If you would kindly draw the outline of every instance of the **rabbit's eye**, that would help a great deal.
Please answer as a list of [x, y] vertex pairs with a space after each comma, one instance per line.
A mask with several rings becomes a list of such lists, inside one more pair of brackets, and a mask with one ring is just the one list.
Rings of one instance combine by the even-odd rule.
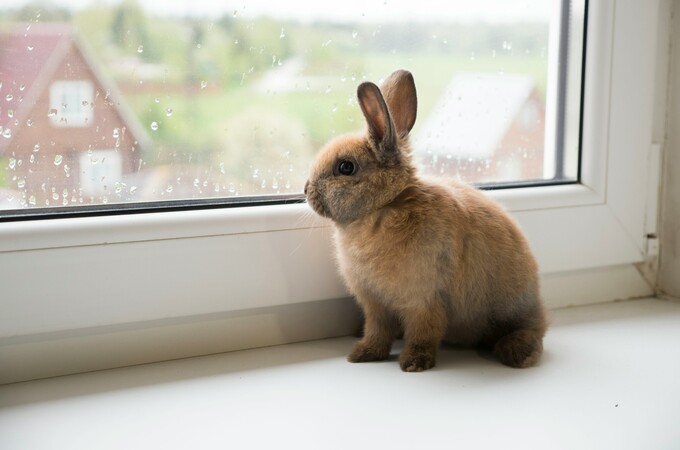
[[337, 168], [337, 172], [342, 175], [349, 176], [354, 174], [356, 165], [352, 162], [347, 160], [343, 160], [338, 163]]

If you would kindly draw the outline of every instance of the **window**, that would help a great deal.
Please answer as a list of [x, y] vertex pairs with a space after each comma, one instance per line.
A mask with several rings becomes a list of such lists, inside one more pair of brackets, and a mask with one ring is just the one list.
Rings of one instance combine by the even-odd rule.
[[[141, 182], [124, 177], [130, 171], [139, 174], [153, 166], [148, 158], [162, 156], [159, 136], [210, 118], [196, 113], [193, 97], [204, 95], [215, 100], [215, 108], [232, 112], [254, 104], [253, 89], [225, 100], [216, 94], [211, 66], [198, 56], [193, 65], [206, 70], [183, 100], [154, 91], [153, 77], [169, 69], [164, 86], [171, 85], [170, 68], [149, 63], [154, 46], [140, 35], [127, 42], [136, 69], [120, 64], [116, 69], [135, 76], [133, 86], [148, 95], [141, 105], [116, 101], [125, 89], [98, 72], [103, 87], [94, 87], [94, 120], [106, 115], [109, 126], [100, 133], [101, 146], [90, 148], [76, 140], [76, 129], [53, 128], [69, 135], [71, 147], [52, 154], [50, 139], [40, 140], [38, 152], [32, 143], [0, 138], [3, 161], [3, 195], [22, 212], [14, 216], [7, 210], [0, 226], [0, 281], [4, 289], [0, 301], [0, 348], [20, 354], [28, 341], [38, 344], [53, 335], [83, 338], [147, 327], [170, 327], [192, 341], [189, 323], [200, 324], [231, 311], [230, 322], [257, 316], [269, 334], [253, 328], [243, 340], [260, 345], [272, 334], [284, 339], [290, 332], [267, 307], [294, 308], [301, 312], [311, 304], [331, 315], [338, 311], [327, 304], [347, 295], [333, 263], [329, 224], [311, 214], [306, 204], [268, 204], [274, 178], [281, 193], [285, 193], [286, 179], [275, 177], [275, 170], [289, 170], [280, 162], [295, 155], [282, 152], [273, 169], [259, 168], [251, 192], [234, 181], [234, 194], [253, 194], [250, 207], [223, 208], [223, 198], [192, 198], [193, 193], [215, 192], [214, 179], [190, 164], [205, 161], [220, 180], [217, 194], [231, 194], [226, 161], [189, 157], [180, 151], [184, 147], [176, 135], [168, 135], [166, 142], [177, 142], [179, 159], [156, 173], [160, 181], [154, 182], [158, 203], [145, 203]], [[584, 65], [560, 75], [569, 80], [573, 70], [582, 74], [584, 90], [547, 93], [552, 74], [565, 58], [546, 61], [546, 96], [537, 106], [545, 105], [546, 123], [543, 134], [558, 139], [557, 124], [563, 120], [563, 149], [543, 154], [543, 178], [578, 174], [578, 183], [562, 184], [525, 183], [515, 188], [490, 190], [488, 194], [506, 206], [526, 233], [540, 265], [544, 295], [550, 307], [607, 300], [651, 293], [633, 264], [645, 261], [647, 235], [654, 232], [654, 178], [647, 168], [654, 166], [655, 113], [655, 90], [664, 88], [656, 78], [667, 71], [657, 60], [663, 20], [669, 16], [658, 3], [600, 1], [588, 2], [586, 11], [571, 3], [573, 17], [583, 17], [587, 34]], [[119, 203], [104, 215], [79, 216], [68, 205], [52, 220], [14, 220], [29, 211], [45, 211], [46, 201], [63, 203], [65, 187], [70, 204], [73, 187], [47, 183], [55, 172], [84, 180], [118, 177], [116, 170], [84, 174], [79, 159], [89, 151], [115, 151], [127, 147], [130, 152], [121, 154], [122, 185], [105, 183], [109, 204], [120, 196], [134, 196], [135, 203]], [[345, 82], [339, 76], [327, 95], [324, 83], [300, 103], [313, 121], [329, 116], [338, 120], [330, 129], [341, 133], [340, 124], [355, 129], [362, 126], [343, 115], [361, 73], [352, 81], [350, 71]], [[47, 120], [47, 101], [35, 116], [15, 116], [8, 120], [6, 95], [21, 96], [21, 84], [15, 85], [3, 74], [0, 95], [3, 132], [15, 137]], [[244, 133], [256, 143], [282, 140], [277, 133], [254, 134], [246, 125], [218, 121], [217, 130]], [[513, 179], [525, 169], [523, 155], [500, 166], [499, 177]], [[27, 175], [31, 154], [35, 155], [34, 169], [50, 166], [35, 186]], [[550, 2], [550, 23], [562, 24], [564, 2]], [[232, 82], [237, 86], [250, 82], [261, 72], [248, 66]], [[380, 58], [372, 58], [378, 68], [366, 76], [378, 80], [393, 67]], [[532, 106], [522, 105], [516, 118], [519, 128], [531, 124]], [[259, 9], [249, 1], [246, 8], [237, 7], [226, 15], [233, 20]], [[274, 105], [290, 105], [279, 86], [276, 93], [262, 94]], [[295, 29], [273, 25], [277, 44], [294, 34]], [[318, 111], [309, 104], [339, 93], [343, 96]], [[160, 203], [164, 213], [125, 214], [139, 205], [150, 210]], [[566, 105], [561, 118], [546, 119], [561, 97]], [[274, 128], [299, 138], [304, 131], [291, 124]], [[416, 78], [420, 87], [438, 75], [434, 70]], [[34, 191], [35, 205], [21, 205], [28, 188]], [[508, 2], [478, 2], [481, 8], [492, 4], [505, 13]], [[314, 47], [321, 56], [332, 51], [336, 38], [329, 45]], [[167, 202], [181, 191], [188, 192], [189, 201]], [[37, 50], [46, 44], [35, 36], [30, 42], [21, 41]], [[567, 61], [578, 61], [576, 46], [568, 46]], [[455, 85], [447, 75], [439, 84], [455, 92]], [[15, 121], [32, 119], [31, 127], [15, 128]], [[81, 30], [88, 25], [105, 32], [94, 20], [83, 20]], [[206, 33], [197, 52], [207, 49], [211, 34]], [[178, 39], [193, 31], [185, 26], [183, 35], [168, 33], [168, 39]], [[8, 153], [8, 142], [16, 143], [14, 150], [28, 156]], [[295, 12], [304, 11], [282, 2], [280, 8]], [[435, 109], [438, 98], [431, 96], [429, 110]], [[472, 25], [461, 38], [463, 42], [475, 29]], [[235, 164], [250, 168], [250, 163], [235, 159]], [[537, 14], [545, 7], [521, 10]], [[135, 124], [136, 110], [146, 114]], [[196, 143], [207, 136], [195, 132]], [[165, 2], [169, 15], [175, 3]], [[312, 328], [317, 323], [313, 319], [303, 326]], [[103, 60], [106, 49], [94, 53]], [[34, 12], [31, 29], [37, 30]], [[437, 38], [437, 47], [447, 46]], [[316, 86], [310, 77], [310, 92]], [[553, 175], [545, 167], [556, 167]], [[267, 159], [255, 152], [250, 156]]]
[[50, 118], [53, 125], [60, 127], [84, 127], [88, 126], [92, 123], [93, 113], [93, 86], [91, 82], [84, 80], [77, 81], [54, 81], [50, 87], [50, 108], [47, 114]]
[[83, 192], [84, 196], [104, 196], [110, 191], [120, 190], [124, 188], [118, 181], [117, 185], [113, 180], [120, 180], [122, 172], [122, 160], [120, 154], [114, 150], [97, 150], [99, 151], [84, 152], [80, 155], [79, 164], [81, 169], [80, 174], [80, 185]]
[[[147, 210], [150, 202], [174, 202], [189, 207], [206, 203], [244, 204], [256, 197], [268, 200], [299, 199], [311, 159], [324, 143], [336, 135], [364, 127], [355, 97], [356, 85], [365, 79], [377, 82], [398, 67], [414, 72], [419, 94], [419, 118], [411, 135], [416, 159], [424, 172], [496, 187], [500, 185], [573, 183], [578, 181], [578, 138], [566, 142], [565, 136], [578, 135], [583, 41], [584, 0], [529, 0], [438, 3], [402, 4], [386, 2], [315, 4], [299, 0], [285, 9], [270, 1], [233, 6], [197, 3], [190, 9], [175, 1], [160, 10], [155, 2], [136, 0], [81, 4], [64, 0], [36, 7], [16, 5], [0, 18], [4, 23], [0, 56], [3, 89], [14, 113], [3, 122], [10, 135], [2, 142], [4, 195], [8, 208], [0, 216], [37, 217], [77, 209], [115, 212], [119, 204], [142, 203], [137, 209]], [[115, 170], [104, 170], [93, 154], [110, 151], [108, 161], [117, 160]], [[90, 172], [98, 176], [96, 190]]]

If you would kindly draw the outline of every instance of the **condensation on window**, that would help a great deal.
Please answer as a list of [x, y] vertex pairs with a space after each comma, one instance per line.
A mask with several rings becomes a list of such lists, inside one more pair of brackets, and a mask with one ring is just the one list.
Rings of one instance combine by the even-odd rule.
[[494, 0], [437, 2], [351, 1], [332, 4], [294, 0], [286, 2], [207, 2], [116, 0], [110, 2], [57, 0], [34, 4], [19, 1], [0, 7], [0, 209], [301, 193], [311, 159], [325, 142], [337, 135], [365, 128], [355, 97], [356, 87], [363, 80], [379, 81], [397, 69], [409, 69], [415, 76], [419, 98], [418, 121], [412, 133], [413, 150], [422, 171], [472, 182], [539, 180], [553, 176], [546, 163], [555, 159], [545, 124], [549, 119], [549, 65], [554, 47], [551, 35], [556, 0]]

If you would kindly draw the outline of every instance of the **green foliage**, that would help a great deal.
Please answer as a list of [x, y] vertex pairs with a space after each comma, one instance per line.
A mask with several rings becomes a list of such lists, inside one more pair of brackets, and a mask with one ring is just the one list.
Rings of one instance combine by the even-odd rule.
[[241, 191], [246, 190], [252, 193], [264, 190], [284, 188], [295, 185], [298, 191], [304, 182], [308, 162], [314, 150], [306, 133], [306, 125], [290, 115], [262, 107], [248, 107], [225, 122], [221, 150], [215, 154], [214, 162], [226, 180], [238, 186]]
[[227, 86], [241, 85], [250, 80], [252, 76], [276, 64], [276, 61], [284, 60], [292, 54], [290, 41], [286, 36], [286, 31], [280, 22], [265, 18], [249, 21], [245, 21], [226, 16], [218, 22], [219, 27], [224, 33], [224, 45], [222, 49], [222, 56], [223, 60], [221, 76]]
[[71, 13], [68, 9], [44, 3], [45, 2], [30, 2], [22, 7], [12, 14], [12, 19], [19, 22], [59, 22], [71, 20]]
[[9, 177], [8, 170], [9, 158], [5, 157], [0, 157], [0, 188], [5, 188], [9, 187], [8, 182], [9, 184]]
[[[148, 29], [149, 23], [143, 10], [136, 0], [124, 0], [113, 10], [113, 17], [111, 23], [111, 36], [112, 40], [124, 53], [133, 54], [137, 51], [143, 60], [155, 61], [155, 47], [150, 38]], [[141, 53], [137, 50], [142, 49]]]

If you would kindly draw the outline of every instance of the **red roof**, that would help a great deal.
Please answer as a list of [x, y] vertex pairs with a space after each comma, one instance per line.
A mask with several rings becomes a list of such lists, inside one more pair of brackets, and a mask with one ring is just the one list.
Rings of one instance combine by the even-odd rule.
[[[36, 96], [42, 88], [40, 80], [56, 69], [56, 65], [68, 46], [73, 34], [72, 28], [65, 24], [15, 24], [12, 29], [4, 30], [0, 35], [0, 126], [10, 128], [23, 117], [22, 111], [31, 108]], [[50, 70], [46, 70], [50, 65], [55, 66]]]

